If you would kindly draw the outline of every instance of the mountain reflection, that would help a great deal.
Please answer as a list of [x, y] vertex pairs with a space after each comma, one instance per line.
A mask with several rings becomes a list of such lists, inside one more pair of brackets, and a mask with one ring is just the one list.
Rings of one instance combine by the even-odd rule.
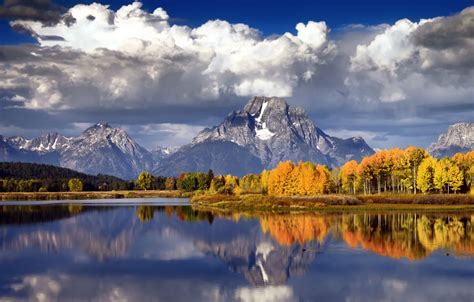
[[47, 254], [69, 252], [99, 263], [114, 259], [153, 259], [160, 261], [191, 259], [209, 256], [224, 264], [233, 272], [240, 274], [252, 285], [285, 285], [292, 276], [304, 276], [313, 262], [317, 266], [318, 256], [325, 253], [330, 242], [342, 242], [348, 249], [361, 249], [378, 255], [395, 259], [422, 260], [438, 250], [454, 255], [470, 257], [474, 255], [473, 216], [464, 214], [384, 213], [342, 213], [336, 214], [308, 213], [266, 214], [216, 213], [196, 211], [187, 206], [156, 207], [152, 206], [126, 207], [92, 207], [73, 205], [45, 207], [11, 207], [5, 206], [0, 208], [0, 241], [2, 253], [12, 252], [18, 256], [22, 250], [34, 249]]

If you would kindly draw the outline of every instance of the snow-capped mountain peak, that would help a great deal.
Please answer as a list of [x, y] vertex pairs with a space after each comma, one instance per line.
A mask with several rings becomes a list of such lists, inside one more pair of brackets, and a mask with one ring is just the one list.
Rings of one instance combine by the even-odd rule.
[[[206, 128], [195, 137], [190, 145], [185, 146], [167, 159], [166, 163], [157, 169], [156, 174], [175, 174], [186, 169], [190, 171], [197, 169], [204, 170], [210, 167], [222, 173], [233, 173], [237, 170], [243, 173], [253, 172], [261, 167], [266, 168], [274, 168], [280, 161], [291, 160], [295, 162], [300, 160], [316, 162], [333, 166], [339, 165], [350, 159], [360, 159], [364, 156], [372, 154], [373, 150], [363, 141], [356, 138], [342, 139], [331, 137], [315, 126], [308, 116], [303, 108], [289, 106], [283, 99], [275, 97], [254, 97], [244, 106], [243, 110], [233, 111], [226, 117], [222, 123], [212, 128]], [[231, 156], [235, 160], [238, 154], [240, 160], [244, 157], [254, 167], [224, 167], [224, 164], [216, 164]], [[256, 160], [261, 162], [254, 168]], [[210, 166], [205, 165], [207, 160]]]
[[457, 123], [449, 126], [447, 132], [440, 135], [437, 141], [433, 143], [429, 146], [428, 151], [432, 154], [437, 157], [451, 156], [458, 152], [466, 152], [474, 150], [474, 123], [465, 122], [461, 123]]

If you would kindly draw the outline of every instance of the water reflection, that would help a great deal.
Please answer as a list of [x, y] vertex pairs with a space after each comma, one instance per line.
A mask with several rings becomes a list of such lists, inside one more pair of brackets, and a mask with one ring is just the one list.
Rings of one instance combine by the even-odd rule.
[[[371, 292], [374, 300], [422, 300], [428, 297], [432, 300], [439, 298], [471, 301], [474, 297], [468, 284], [474, 280], [474, 263], [472, 259], [474, 248], [473, 215], [464, 213], [454, 214], [432, 213], [350, 213], [330, 214], [312, 213], [266, 214], [216, 213], [196, 211], [187, 206], [94, 207], [70, 204], [61, 206], [0, 206], [0, 264], [2, 268], [0, 279], [0, 299], [38, 300], [69, 300], [75, 296], [79, 300], [163, 300], [230, 301], [234, 300], [257, 301], [333, 299], [370, 300], [364, 293]], [[446, 290], [437, 297], [433, 294], [441, 289]], [[182, 288], [177, 299], [176, 287]], [[426, 281], [416, 283], [418, 277]]]

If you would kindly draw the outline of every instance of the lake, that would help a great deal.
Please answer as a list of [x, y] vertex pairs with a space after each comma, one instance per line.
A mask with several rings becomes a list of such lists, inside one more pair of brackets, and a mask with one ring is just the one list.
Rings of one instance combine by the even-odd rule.
[[474, 213], [413, 213], [409, 212], [369, 213], [359, 211], [354, 213], [304, 213], [270, 214], [216, 213], [195, 211], [183, 199], [162, 199], [122, 200], [88, 201], [71, 204], [66, 201], [53, 204], [31, 205], [27, 202], [0, 206], [0, 300], [66, 301], [382, 301], [474, 301]]

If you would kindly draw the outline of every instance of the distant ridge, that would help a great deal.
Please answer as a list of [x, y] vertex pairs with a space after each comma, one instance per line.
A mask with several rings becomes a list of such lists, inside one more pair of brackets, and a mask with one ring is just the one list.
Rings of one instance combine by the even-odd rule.
[[134, 179], [143, 170], [151, 171], [154, 167], [155, 163], [153, 154], [134, 141], [123, 129], [111, 127], [108, 123], [102, 122], [90, 127], [78, 136], [74, 137], [66, 137], [57, 133], [48, 133], [31, 140], [18, 136], [5, 138], [0, 136], [0, 160], [6, 161], [32, 162], [49, 164], [67, 168], [90, 174], [110, 174], [125, 179]]

